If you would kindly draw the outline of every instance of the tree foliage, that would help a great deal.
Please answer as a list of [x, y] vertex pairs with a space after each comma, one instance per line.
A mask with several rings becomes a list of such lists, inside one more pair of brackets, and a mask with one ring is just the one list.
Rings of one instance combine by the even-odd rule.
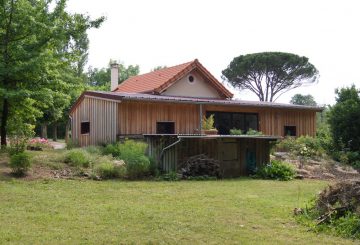
[[241, 90], [246, 89], [256, 94], [260, 101], [274, 101], [285, 92], [303, 85], [307, 83], [313, 83], [317, 80], [318, 72], [314, 65], [308, 62], [308, 58], [289, 53], [275, 52], [264, 52], [262, 53], [258, 53], [243, 55], [234, 58], [227, 68], [222, 71], [223, 79], [227, 80], [233, 87]]
[[52, 120], [57, 120], [61, 115], [62, 108], [70, 103], [68, 93], [81, 83], [79, 77], [87, 58], [88, 42], [86, 31], [91, 28], [98, 28], [105, 18], [92, 20], [87, 15], [67, 13], [66, 8], [66, 0], [40, 0], [36, 1], [20, 0], [2, 0], [0, 6], [0, 66], [1, 144], [5, 146], [9, 119], [13, 118], [17, 115], [26, 115], [22, 120], [33, 124], [35, 119], [47, 113]]
[[353, 84], [353, 86], [346, 88], [337, 89], [336, 92], [337, 96], [335, 105], [331, 107], [328, 117], [328, 120], [333, 137], [334, 142], [334, 146], [339, 150], [343, 150], [345, 148], [351, 151], [360, 151], [360, 92]]
[[[89, 87], [89, 89], [96, 90], [110, 91], [111, 81], [110, 82], [111, 70], [110, 66], [111, 60], [108, 67], [106, 68], [92, 68], [90, 67], [87, 73], [87, 79], [86, 83]], [[140, 71], [139, 65], [132, 65], [126, 66], [123, 64], [119, 64], [119, 78], [118, 83], [120, 83], [124, 81], [129, 78], [129, 77], [138, 75]]]
[[300, 105], [311, 106], [315, 106], [317, 105], [316, 101], [315, 101], [313, 96], [309, 94], [309, 95], [296, 94], [291, 98], [290, 102], [291, 104]]

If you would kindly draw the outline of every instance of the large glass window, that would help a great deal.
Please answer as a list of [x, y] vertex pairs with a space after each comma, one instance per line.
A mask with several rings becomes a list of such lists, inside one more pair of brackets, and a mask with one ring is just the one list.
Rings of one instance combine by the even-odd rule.
[[241, 129], [245, 134], [249, 129], [258, 130], [258, 114], [254, 113], [249, 113], [227, 112], [223, 112], [209, 111], [205, 113], [208, 118], [212, 113], [214, 116], [214, 121], [215, 126], [219, 132], [219, 134], [221, 134], [225, 135], [230, 134], [230, 129], [236, 128], [237, 129]]

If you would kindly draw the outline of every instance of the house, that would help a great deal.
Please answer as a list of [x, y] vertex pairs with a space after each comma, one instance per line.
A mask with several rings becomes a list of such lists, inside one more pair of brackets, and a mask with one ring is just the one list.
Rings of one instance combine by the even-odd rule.
[[[159, 166], [165, 171], [170, 171], [178, 169], [180, 163], [190, 156], [203, 153], [221, 161], [223, 172], [228, 176], [236, 176], [249, 174], [256, 166], [269, 162], [269, 143], [286, 135], [295, 136], [306, 135], [315, 136], [316, 114], [322, 108], [278, 103], [236, 100], [232, 99], [233, 94], [227, 89], [197, 60], [175, 66], [132, 77], [118, 85], [118, 69], [116, 63], [112, 67], [111, 75], [112, 85], [112, 92], [87, 91], [82, 94], [71, 109], [70, 113], [72, 133], [72, 139], [81, 146], [91, 145], [112, 142], [125, 138], [140, 138], [146, 140], [149, 144], [149, 154], [158, 160]], [[202, 128], [202, 117], [214, 114], [215, 126], [219, 130], [219, 135], [204, 135], [200, 133]], [[240, 129], [245, 132], [251, 129], [261, 131], [264, 135], [229, 135], [230, 129], [234, 128]]]

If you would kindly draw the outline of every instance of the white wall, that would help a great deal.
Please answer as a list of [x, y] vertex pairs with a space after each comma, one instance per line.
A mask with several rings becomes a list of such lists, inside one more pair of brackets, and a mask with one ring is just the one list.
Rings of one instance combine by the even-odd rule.
[[[162, 93], [162, 95], [179, 96], [193, 97], [206, 98], [221, 98], [218, 92], [213, 88], [211, 84], [206, 82], [200, 74], [196, 72], [191, 72], [175, 83]], [[188, 79], [190, 75], [194, 77], [194, 80], [191, 84]]]

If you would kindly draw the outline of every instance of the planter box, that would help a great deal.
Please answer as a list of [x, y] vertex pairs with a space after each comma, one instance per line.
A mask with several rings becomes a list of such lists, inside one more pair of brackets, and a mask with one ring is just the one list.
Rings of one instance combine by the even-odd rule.
[[196, 135], [197, 134], [206, 135], [216, 135], [218, 134], [218, 130], [216, 129], [213, 129], [209, 130], [204, 130], [198, 131], [200, 130], [195, 130]]

